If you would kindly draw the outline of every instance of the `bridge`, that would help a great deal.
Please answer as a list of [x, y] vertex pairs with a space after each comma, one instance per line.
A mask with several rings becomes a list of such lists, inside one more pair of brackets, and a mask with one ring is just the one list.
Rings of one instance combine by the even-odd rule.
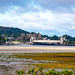
[[64, 37], [60, 37], [60, 40], [36, 40], [36, 38], [35, 37], [31, 37], [30, 39], [30, 43], [31, 42], [34, 44], [63, 44], [65, 40], [65, 38]]
[[33, 40], [33, 42], [37, 42], [44, 43], [60, 43], [62, 41], [58, 40]]
[[59, 40], [33, 40], [33, 44], [60, 44], [62, 42]]

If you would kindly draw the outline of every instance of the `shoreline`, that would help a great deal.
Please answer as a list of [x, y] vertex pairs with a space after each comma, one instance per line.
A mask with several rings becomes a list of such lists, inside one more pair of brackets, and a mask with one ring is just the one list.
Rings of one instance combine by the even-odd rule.
[[0, 46], [0, 53], [43, 53], [56, 52], [75, 52], [75, 47], [40, 47], [34, 46], [30, 47], [26, 47], [12, 46]]

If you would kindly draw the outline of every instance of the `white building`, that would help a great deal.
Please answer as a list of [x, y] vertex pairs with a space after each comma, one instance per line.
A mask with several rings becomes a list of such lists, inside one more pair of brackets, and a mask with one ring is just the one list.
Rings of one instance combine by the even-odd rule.
[[64, 41], [66, 41], [66, 38], [64, 37], [60, 37], [60, 40], [36, 40], [36, 37], [32, 36], [31, 35], [30, 42], [36, 43], [37, 45], [37, 43], [44, 44], [44, 43], [51, 44], [64, 44]]

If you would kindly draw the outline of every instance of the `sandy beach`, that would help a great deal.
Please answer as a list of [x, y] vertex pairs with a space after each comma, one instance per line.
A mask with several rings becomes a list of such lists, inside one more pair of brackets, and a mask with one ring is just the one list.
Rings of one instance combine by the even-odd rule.
[[0, 46], [0, 53], [42, 53], [55, 52], [75, 52], [75, 47], [66, 47], [68, 46], [62, 47], [58, 46], [54, 47], [39, 47], [35, 46], [31, 47], [26, 47], [12, 46]]

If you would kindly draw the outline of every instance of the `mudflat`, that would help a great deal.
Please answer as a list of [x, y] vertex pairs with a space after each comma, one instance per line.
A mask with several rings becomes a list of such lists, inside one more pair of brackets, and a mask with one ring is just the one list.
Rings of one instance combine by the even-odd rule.
[[34, 46], [30, 47], [26, 47], [12, 46], [0, 46], [0, 53], [42, 53], [55, 52], [75, 52], [75, 47], [70, 47], [66, 46], [64, 47], [60, 46], [50, 47], [43, 47], [45, 46], [41, 47]]

